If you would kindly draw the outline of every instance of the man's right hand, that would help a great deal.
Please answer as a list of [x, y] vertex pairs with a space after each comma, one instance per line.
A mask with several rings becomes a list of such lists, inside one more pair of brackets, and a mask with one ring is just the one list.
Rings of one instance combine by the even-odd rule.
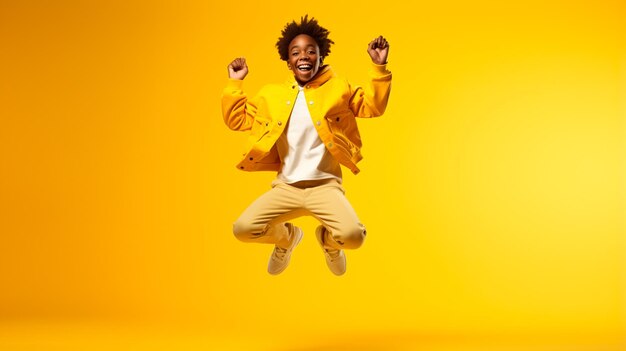
[[231, 62], [228, 66], [229, 78], [234, 79], [243, 80], [248, 73], [248, 67], [247, 67], [245, 58], [241, 57], [237, 58]]

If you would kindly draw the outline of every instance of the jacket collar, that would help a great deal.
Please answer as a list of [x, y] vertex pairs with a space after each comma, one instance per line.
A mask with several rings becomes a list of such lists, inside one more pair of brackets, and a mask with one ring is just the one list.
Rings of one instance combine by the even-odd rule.
[[[314, 78], [308, 82], [304, 85], [311, 88], [316, 88], [322, 85], [335, 76], [334, 72], [330, 66], [331, 65], [323, 65], [318, 72]], [[288, 82], [288, 86], [289, 84], [293, 90], [298, 86], [298, 82], [297, 82], [292, 75]]]

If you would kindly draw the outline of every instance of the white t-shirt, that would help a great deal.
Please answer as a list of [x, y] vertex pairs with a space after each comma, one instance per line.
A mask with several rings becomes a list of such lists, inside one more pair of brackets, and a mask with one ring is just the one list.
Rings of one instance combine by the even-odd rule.
[[303, 88], [299, 86], [299, 91], [287, 126], [277, 142], [277, 148], [282, 164], [277, 177], [287, 183], [293, 183], [305, 180], [313, 180], [333, 178], [337, 179], [341, 182], [342, 177], [340, 164], [325, 147], [312, 121], [305, 98]]

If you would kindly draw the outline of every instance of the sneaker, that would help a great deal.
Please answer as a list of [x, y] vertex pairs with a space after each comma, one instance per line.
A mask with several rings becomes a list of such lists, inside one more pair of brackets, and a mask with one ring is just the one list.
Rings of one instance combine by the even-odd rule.
[[276, 246], [275, 247], [268, 264], [268, 272], [273, 275], [277, 275], [284, 271], [287, 267], [290, 261], [291, 254], [293, 250], [299, 243], [303, 237], [303, 233], [301, 229], [297, 227], [290, 223], [285, 223], [291, 235], [290, 240], [289, 246], [287, 248], [283, 248]]
[[343, 250], [328, 248], [324, 247], [323, 238], [323, 231], [325, 230], [324, 226], [319, 225], [316, 230], [316, 237], [324, 253], [327, 265], [331, 272], [339, 276], [344, 274], [346, 270], [346, 259]]

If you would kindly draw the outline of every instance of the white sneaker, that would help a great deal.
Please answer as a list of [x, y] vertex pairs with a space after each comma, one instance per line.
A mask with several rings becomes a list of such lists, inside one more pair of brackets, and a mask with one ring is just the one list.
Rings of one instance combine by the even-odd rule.
[[290, 242], [288, 248], [283, 248], [276, 246], [275, 247], [268, 264], [268, 273], [275, 275], [279, 274], [284, 271], [287, 267], [290, 261], [291, 254], [293, 250], [299, 243], [303, 237], [303, 233], [301, 229], [297, 227], [290, 223], [285, 223], [288, 229], [290, 234]]
[[327, 265], [331, 272], [338, 276], [343, 275], [346, 271], [346, 258], [343, 250], [333, 249], [324, 247], [323, 238], [323, 231], [325, 230], [324, 226], [319, 225], [316, 230], [316, 237], [324, 253]]

